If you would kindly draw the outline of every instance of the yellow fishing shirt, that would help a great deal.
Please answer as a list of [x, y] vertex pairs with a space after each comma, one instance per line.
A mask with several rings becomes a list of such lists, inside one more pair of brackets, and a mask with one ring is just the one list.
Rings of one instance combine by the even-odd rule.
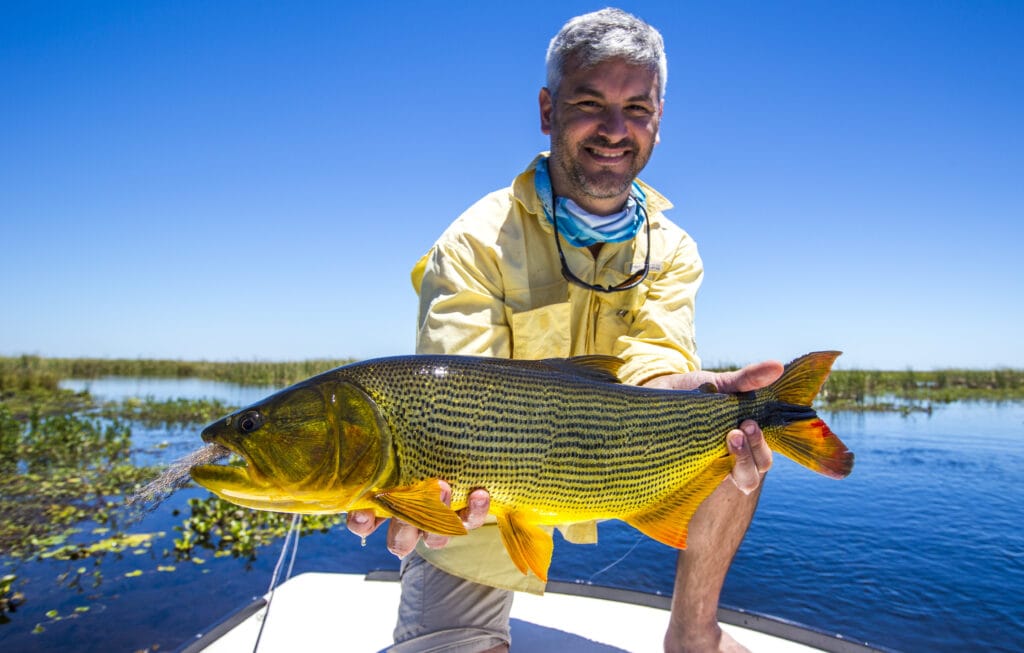
[[[662, 215], [672, 204], [655, 190], [638, 181], [647, 197], [647, 218], [650, 222], [650, 271], [646, 279], [633, 289], [605, 294], [567, 282], [562, 276], [553, 227], [546, 218], [534, 186], [534, 162], [509, 187], [487, 195], [456, 219], [412, 269], [412, 282], [420, 298], [416, 350], [420, 354], [457, 354], [529, 359], [610, 353], [626, 361], [618, 373], [623, 382], [639, 385], [656, 376], [699, 370], [694, 334], [694, 301], [704, 273], [694, 239]], [[454, 575], [491, 586], [542, 593], [544, 584], [533, 575], [524, 576], [505, 554], [497, 528], [487, 524], [464, 537], [452, 538], [446, 548], [431, 550], [420, 544], [417, 551], [434, 565]], [[616, 286], [644, 265], [648, 243], [643, 226], [634, 239], [623, 243], [604, 243], [596, 257], [586, 248], [573, 248], [563, 240], [562, 247], [568, 266], [579, 279], [604, 286]], [[565, 533], [572, 542], [596, 542], [596, 527], [577, 525]]]

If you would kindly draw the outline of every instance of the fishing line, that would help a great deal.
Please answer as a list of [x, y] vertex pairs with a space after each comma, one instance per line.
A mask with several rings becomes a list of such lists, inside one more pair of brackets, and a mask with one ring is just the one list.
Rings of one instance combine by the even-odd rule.
[[599, 570], [590, 576], [587, 582], [590, 583], [598, 576], [606, 572], [616, 566], [627, 558], [639, 545], [645, 538], [642, 536], [637, 539], [629, 550], [617, 559], [603, 568]]
[[278, 578], [285, 559], [291, 546], [291, 557], [288, 568], [287, 574], [284, 580], [288, 580], [291, 577], [298, 549], [299, 532], [302, 516], [298, 514], [293, 514], [290, 527], [285, 537], [281, 552], [273, 571], [267, 594], [266, 608], [263, 615], [253, 649], [253, 653], [256, 653], [260, 643], [264, 628], [267, 622], [275, 590], [279, 586]]

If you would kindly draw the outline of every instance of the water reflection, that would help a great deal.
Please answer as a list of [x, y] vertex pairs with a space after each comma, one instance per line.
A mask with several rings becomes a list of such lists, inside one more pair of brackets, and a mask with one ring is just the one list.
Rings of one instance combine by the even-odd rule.
[[245, 406], [263, 398], [279, 389], [277, 386], [269, 385], [255, 386], [200, 379], [173, 379], [122, 377], [103, 377], [95, 379], [67, 379], [60, 382], [60, 387], [78, 392], [86, 390], [98, 401], [118, 401], [132, 397], [142, 398], [151, 397], [158, 401], [163, 401], [180, 398], [219, 400], [230, 406]]

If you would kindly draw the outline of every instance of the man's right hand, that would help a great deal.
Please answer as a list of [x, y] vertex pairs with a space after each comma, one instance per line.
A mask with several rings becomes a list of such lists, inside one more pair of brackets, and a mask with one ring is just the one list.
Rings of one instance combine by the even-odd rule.
[[[428, 548], [441, 548], [447, 545], [449, 537], [425, 532], [415, 526], [396, 518], [390, 520], [387, 536], [387, 548], [399, 558], [403, 558], [413, 550], [421, 536]], [[469, 494], [466, 507], [458, 513], [468, 531], [483, 525], [489, 510], [489, 495], [485, 489], [476, 489]], [[348, 530], [364, 538], [375, 532], [388, 519], [376, 516], [373, 510], [349, 511], [346, 522]], [[449, 484], [440, 480], [442, 502], [449, 506], [451, 501], [451, 490]]]

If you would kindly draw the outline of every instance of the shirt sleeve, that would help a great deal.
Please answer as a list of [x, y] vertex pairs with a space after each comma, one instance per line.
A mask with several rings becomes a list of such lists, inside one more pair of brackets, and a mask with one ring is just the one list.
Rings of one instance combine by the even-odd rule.
[[633, 324], [628, 333], [617, 340], [614, 354], [626, 361], [619, 374], [624, 383], [639, 385], [655, 377], [667, 374], [691, 372], [700, 368], [700, 360], [696, 352], [694, 316], [696, 295], [703, 278], [703, 265], [693, 239], [683, 232], [671, 257], [666, 257], [661, 272], [652, 284], [645, 300], [639, 307]]
[[438, 242], [413, 269], [413, 282], [420, 297], [417, 327], [416, 350], [417, 354], [448, 354], [477, 355], [507, 358], [511, 357], [510, 332], [505, 315], [501, 279], [495, 254], [488, 248], [467, 238]]

